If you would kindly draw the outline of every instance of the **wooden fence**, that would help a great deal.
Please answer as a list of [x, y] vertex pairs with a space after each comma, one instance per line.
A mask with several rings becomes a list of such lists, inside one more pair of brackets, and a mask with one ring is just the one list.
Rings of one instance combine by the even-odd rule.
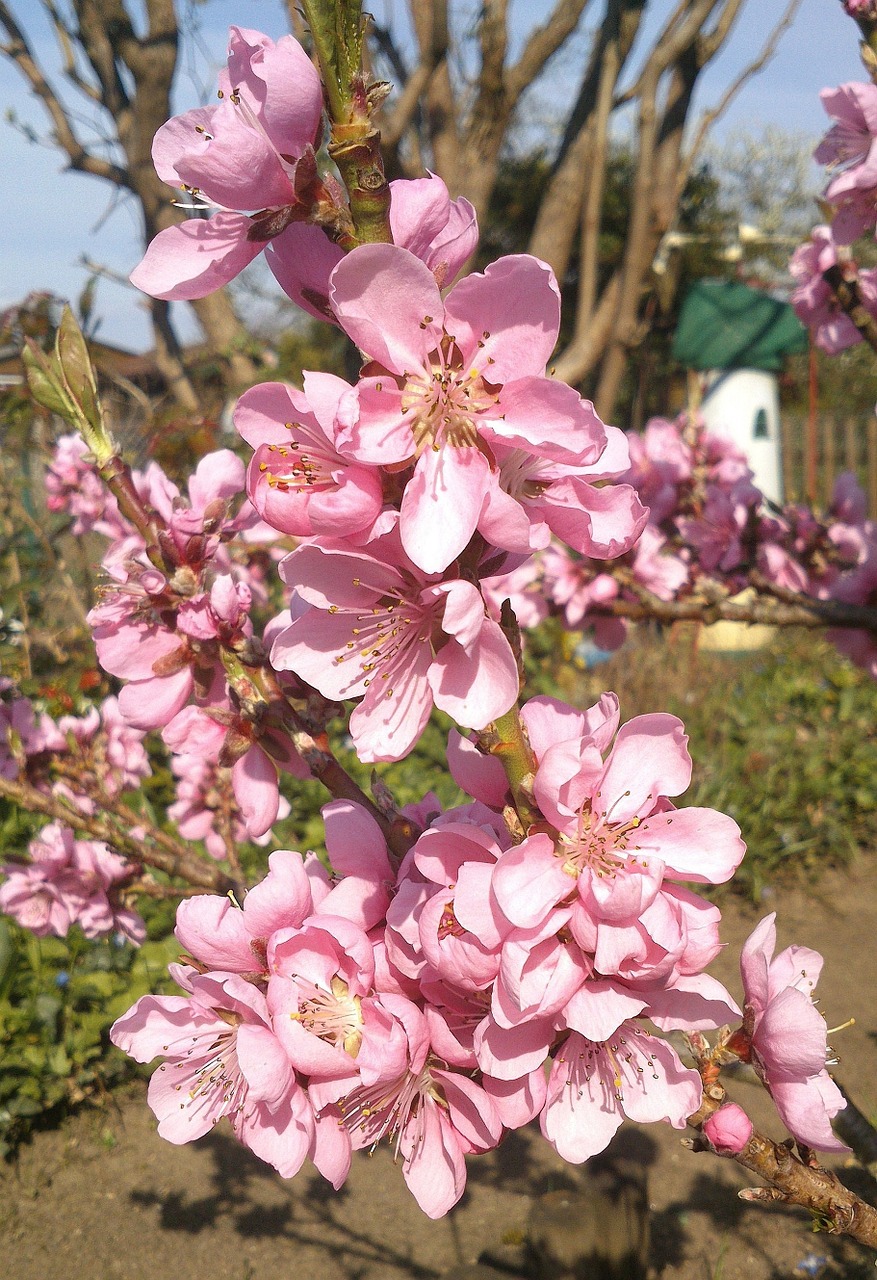
[[781, 421], [783, 482], [786, 501], [803, 501], [823, 510], [828, 505], [837, 474], [851, 470], [858, 478], [868, 496], [868, 514], [871, 519], [877, 519], [877, 419], [876, 415], [838, 416], [820, 414], [816, 420], [784, 414]]

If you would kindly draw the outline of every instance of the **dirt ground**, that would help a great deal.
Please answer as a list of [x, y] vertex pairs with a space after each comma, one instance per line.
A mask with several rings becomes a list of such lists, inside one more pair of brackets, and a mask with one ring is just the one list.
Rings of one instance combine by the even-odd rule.
[[[336, 1194], [314, 1172], [285, 1183], [239, 1145], [222, 1126], [195, 1145], [176, 1148], [158, 1139], [140, 1087], [105, 1109], [82, 1112], [59, 1131], [38, 1134], [13, 1166], [0, 1173], [0, 1274], [8, 1280], [217, 1280], [402, 1280], [428, 1280], [476, 1260], [486, 1250], [513, 1265], [534, 1198], [552, 1191], [589, 1196], [591, 1170], [566, 1167], [534, 1131], [512, 1135], [496, 1153], [471, 1161], [467, 1195], [446, 1219], [432, 1223], [419, 1212], [387, 1150], [357, 1160], [346, 1188]], [[734, 1163], [686, 1150], [676, 1130], [658, 1125], [619, 1133], [607, 1161], [633, 1161], [647, 1172], [651, 1231], [650, 1280], [779, 1280], [786, 1277], [860, 1280], [873, 1273], [873, 1260], [852, 1243], [812, 1233], [804, 1211], [746, 1205], [734, 1193], [751, 1180]], [[835, 1073], [868, 1117], [877, 1117], [877, 889], [877, 857], [861, 858], [849, 872], [827, 874], [815, 890], [776, 891], [758, 909], [735, 903], [726, 908], [724, 937], [731, 945], [713, 969], [739, 995], [735, 957], [743, 940], [766, 911], [779, 910], [779, 947], [794, 941], [822, 950], [827, 961], [818, 994], [830, 1027], [854, 1016], [857, 1024], [831, 1038], [840, 1060]], [[771, 1136], [784, 1137], [755, 1084], [741, 1078], [730, 1091]], [[862, 1172], [829, 1160], [865, 1196], [877, 1189]]]

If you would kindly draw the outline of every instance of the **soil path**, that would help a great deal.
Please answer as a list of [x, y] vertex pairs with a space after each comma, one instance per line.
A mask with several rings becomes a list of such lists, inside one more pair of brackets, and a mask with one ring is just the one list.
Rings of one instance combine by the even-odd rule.
[[[14, 1166], [0, 1173], [0, 1273], [7, 1280], [218, 1280], [427, 1280], [522, 1237], [533, 1197], [552, 1190], [588, 1189], [589, 1170], [564, 1166], [535, 1132], [512, 1135], [497, 1153], [471, 1161], [468, 1191], [455, 1211], [439, 1223], [425, 1219], [410, 1196], [388, 1150], [357, 1159], [347, 1186], [337, 1194], [314, 1173], [284, 1182], [242, 1148], [222, 1126], [192, 1147], [173, 1147], [159, 1139], [139, 1087], [105, 1110], [81, 1113], [59, 1131], [39, 1134]], [[862, 1278], [873, 1275], [873, 1261], [853, 1244], [810, 1233], [803, 1212], [743, 1204], [734, 1193], [748, 1181], [735, 1164], [684, 1150], [679, 1132], [656, 1125], [619, 1134], [612, 1153], [632, 1157], [647, 1170], [652, 1231], [651, 1274], [656, 1280], [777, 1280], [781, 1277]], [[735, 966], [740, 944], [768, 909], [779, 911], [779, 947], [796, 941], [819, 949], [827, 960], [819, 988], [820, 1006], [832, 1027], [855, 1015], [857, 1025], [832, 1038], [840, 1059], [836, 1072], [867, 1117], [877, 1119], [877, 858], [861, 858], [850, 871], [828, 873], [816, 888], [775, 892], [759, 910], [734, 902], [725, 908], [724, 936], [730, 946], [713, 969], [739, 995]], [[782, 1138], [758, 1086], [741, 1078], [730, 1090], [765, 1131]], [[849, 1169], [859, 1190], [868, 1194], [868, 1180]]]

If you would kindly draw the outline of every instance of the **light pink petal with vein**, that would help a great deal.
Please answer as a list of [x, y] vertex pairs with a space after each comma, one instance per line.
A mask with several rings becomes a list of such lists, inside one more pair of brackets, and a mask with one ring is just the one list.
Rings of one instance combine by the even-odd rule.
[[692, 768], [683, 723], [676, 717], [661, 712], [634, 718], [621, 727], [610, 755], [594, 807], [596, 813], [609, 814], [613, 823], [624, 823], [636, 816], [645, 817], [653, 810], [658, 798], [678, 795], [689, 786]]
[[629, 842], [637, 851], [662, 860], [670, 873], [697, 883], [724, 883], [731, 878], [742, 860], [746, 850], [738, 825], [730, 817], [711, 809], [691, 807], [658, 814], [646, 819]]
[[208, 219], [195, 218], [161, 231], [151, 242], [144, 257], [129, 277], [137, 288], [154, 297], [169, 300], [191, 300], [203, 297], [228, 283], [263, 250], [264, 242], [248, 240], [247, 235], [251, 222], [245, 214], [221, 211]]
[[404, 549], [414, 563], [427, 572], [441, 572], [465, 549], [477, 527], [489, 481], [490, 467], [484, 455], [474, 447], [457, 447], [447, 444], [437, 448], [427, 447], [419, 458], [413, 475], [406, 487], [401, 506], [400, 530]]
[[413, 373], [426, 368], [429, 354], [437, 348], [441, 339], [443, 307], [438, 288], [429, 268], [406, 250], [394, 245], [366, 244], [351, 251], [333, 271], [330, 284], [331, 303], [341, 325], [365, 354], [396, 374]]
[[513, 705], [519, 691], [519, 676], [516, 662], [508, 642], [499, 625], [485, 618], [478, 638], [468, 651], [454, 640], [450, 640], [443, 646], [429, 670], [428, 677], [436, 705], [465, 727], [479, 729], [501, 716]]
[[466, 363], [475, 368], [490, 382], [502, 383], [532, 375], [542, 375], [556, 343], [560, 320], [560, 295], [553, 272], [545, 263], [528, 255], [514, 255], [494, 261], [484, 272], [470, 275], [456, 285], [446, 300], [446, 328], [458, 341]]

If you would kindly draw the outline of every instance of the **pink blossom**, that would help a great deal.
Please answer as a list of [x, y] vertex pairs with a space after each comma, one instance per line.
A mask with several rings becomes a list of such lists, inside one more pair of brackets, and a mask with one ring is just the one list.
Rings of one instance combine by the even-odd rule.
[[[332, 273], [332, 304], [340, 324], [373, 363], [350, 400], [346, 429], [338, 436], [360, 460], [387, 466], [414, 465], [401, 502], [400, 527], [403, 546], [413, 562], [428, 572], [441, 572], [466, 546], [484, 518], [493, 527], [491, 504], [502, 503], [492, 446], [498, 444], [546, 462], [567, 462], [578, 468], [596, 463], [606, 444], [605, 428], [593, 411], [570, 387], [543, 376], [559, 327], [559, 290], [548, 267], [528, 256], [507, 257], [456, 284], [444, 302], [430, 270], [413, 255], [397, 246], [373, 244], [356, 248]], [[527, 512], [515, 501], [513, 509], [525, 547], [529, 541]]]
[[256, 728], [251, 721], [228, 705], [201, 708], [193, 706], [184, 707], [162, 730], [163, 739], [175, 753], [197, 757], [231, 768], [231, 783], [238, 811], [250, 838], [257, 839], [265, 835], [277, 820], [281, 802], [278, 780], [278, 766], [297, 778], [309, 777], [309, 771], [286, 734], [265, 721]]
[[633, 552], [633, 574], [637, 581], [660, 600], [673, 600], [688, 582], [690, 574], [689, 566], [682, 557], [670, 552], [668, 541], [652, 523], [643, 530]]
[[[631, 549], [649, 517], [632, 485], [605, 482], [615, 481], [627, 470], [629, 459], [625, 437], [618, 429], [606, 427], [607, 443], [598, 462], [590, 464], [541, 458], [526, 450], [493, 444], [493, 451], [499, 470], [489, 491], [478, 527], [494, 546], [516, 551], [547, 547], [552, 533], [580, 553], [602, 559], [612, 559]], [[521, 519], [522, 512], [530, 524], [526, 535]]]
[[701, 1101], [701, 1081], [697, 1072], [683, 1067], [672, 1047], [629, 1022], [622, 1025], [610, 1041], [595, 1042], [574, 1032], [567, 1037], [554, 1059], [548, 1085], [548, 1094], [541, 1121], [542, 1133], [564, 1159], [577, 1164], [604, 1150], [626, 1116], [640, 1123], [664, 1121], [679, 1129], [684, 1128], [690, 1115], [696, 1111]]
[[53, 457], [45, 473], [46, 507], [52, 511], [68, 511], [74, 517], [70, 532], [75, 536], [81, 536], [93, 530], [112, 539], [130, 532], [130, 528], [120, 515], [115, 498], [104, 485], [97, 473], [85, 442], [77, 433], [58, 437]]
[[151, 1077], [147, 1099], [159, 1122], [158, 1133], [172, 1143], [181, 1144], [202, 1137], [224, 1116], [229, 1119], [238, 1139], [285, 1177], [295, 1176], [314, 1142], [314, 1118], [309, 1102], [280, 1043], [274, 1036], [264, 995], [243, 978], [226, 974], [189, 974], [190, 992], [185, 996], [143, 996], [110, 1030], [112, 1042], [140, 1063], [161, 1055], [165, 1060]]
[[[834, 292], [823, 277], [823, 273], [839, 261], [834, 236], [835, 227], [815, 226], [809, 242], [798, 247], [789, 263], [789, 270], [798, 283], [791, 297], [791, 302], [799, 318], [813, 331], [816, 344], [833, 355], [861, 341], [861, 335], [847, 314], [842, 310]], [[861, 271], [858, 278], [863, 304], [877, 315], [877, 272]]]
[[654, 418], [649, 420], [642, 435], [631, 432], [628, 437], [631, 465], [624, 478], [635, 487], [641, 499], [649, 508], [652, 523], [659, 524], [676, 509], [679, 489], [691, 476], [693, 460], [691, 447], [682, 439], [677, 423], [668, 419]]
[[330, 699], [363, 698], [349, 722], [359, 757], [366, 761], [401, 759], [421, 734], [434, 703], [466, 727], [481, 728], [508, 709], [518, 692], [517, 663], [498, 624], [486, 617], [482, 599], [472, 583], [423, 573], [405, 556], [394, 537], [370, 544], [370, 555], [341, 543], [305, 546], [292, 553], [281, 565], [281, 575], [312, 608], [275, 639], [271, 661], [278, 670], [292, 670]]
[[70, 829], [54, 823], [48, 825], [29, 846], [30, 864], [10, 864], [2, 868], [7, 880], [0, 886], [0, 909], [39, 937], [50, 935], [65, 937], [75, 916], [75, 905], [66, 892], [62, 874], [72, 859], [74, 838]]
[[[411, 942], [421, 970], [426, 966], [460, 993], [489, 989], [499, 971], [502, 937], [509, 926], [491, 898], [491, 876], [504, 848], [487, 832], [473, 825], [449, 822], [426, 831], [417, 841], [400, 872], [399, 888], [387, 918], [387, 941], [391, 956], [396, 954], [394, 928], [398, 922], [400, 937]], [[404, 942], [397, 955], [404, 965]], [[412, 882], [419, 887], [412, 893], [408, 887]]]
[[822, 967], [822, 956], [807, 948], [792, 945], [774, 957], [776, 941], [775, 913], [771, 913], [756, 928], [744, 945], [740, 961], [745, 1000], [743, 1028], [729, 1044], [752, 1064], [771, 1095], [784, 1124], [797, 1140], [818, 1150], [843, 1151], [848, 1149], [831, 1131], [830, 1119], [846, 1105], [843, 1096], [826, 1071], [827, 1046], [825, 1024], [811, 997]]
[[[189, 840], [204, 840], [208, 854], [217, 860], [226, 858], [225, 842], [217, 827], [221, 813], [226, 810], [228, 793], [234, 784], [231, 770], [199, 755], [182, 754], [171, 757], [171, 769], [176, 779], [177, 798], [168, 808], [168, 815], [176, 824], [181, 836]], [[232, 835], [237, 842], [251, 841], [263, 846], [270, 842], [270, 830], [258, 837], [243, 823], [244, 815], [235, 804], [232, 808]], [[272, 808], [265, 808], [268, 816], [273, 809], [275, 782], [273, 787], [268, 774], [264, 787], [259, 789], [260, 809], [262, 796]], [[280, 795], [275, 820], [282, 820], [289, 816], [289, 802]], [[237, 779], [238, 786], [244, 791], [245, 780], [239, 772]], [[256, 810], [251, 813], [247, 808], [248, 821], [255, 816]]]
[[214, 895], [199, 895], [182, 901], [178, 907], [175, 935], [188, 954], [207, 969], [240, 974], [253, 979], [267, 974], [267, 948], [270, 937], [278, 930], [298, 927], [311, 913], [314, 905], [310, 882], [300, 854], [292, 851], [275, 851], [269, 857], [269, 872], [262, 881], [247, 893], [241, 910], [227, 898]]
[[743, 538], [750, 512], [757, 493], [745, 480], [729, 491], [714, 485], [708, 485], [703, 510], [696, 516], [679, 518], [677, 523], [684, 538], [694, 548], [698, 566], [708, 574], [716, 569], [727, 574], [739, 566], [745, 557]]
[[334, 446], [334, 422], [339, 398], [350, 389], [347, 383], [331, 374], [305, 374], [305, 394], [283, 383], [264, 383], [250, 389], [239, 399], [234, 416], [236, 430], [256, 450], [247, 472], [247, 491], [256, 509], [274, 529], [299, 536], [318, 534], [346, 536], [370, 527], [384, 503], [378, 470], [357, 464]]
[[402, 1161], [402, 1172], [408, 1186], [423, 1211], [431, 1218], [442, 1217], [460, 1199], [466, 1184], [465, 1154], [486, 1151], [498, 1143], [503, 1127], [497, 1110], [488, 1094], [466, 1075], [447, 1069], [431, 1055], [428, 1028], [422, 1011], [401, 996], [384, 995], [382, 1002], [403, 1029], [407, 1043], [407, 1065], [397, 1076], [356, 1088], [338, 1102], [342, 1123], [350, 1135], [353, 1149], [372, 1148], [385, 1137], [389, 1137]]
[[149, 560], [139, 536], [113, 545], [102, 563], [115, 584], [89, 614], [99, 661], [106, 671], [128, 681], [118, 700], [124, 719], [136, 728], [146, 729], [165, 726], [188, 701], [195, 687], [195, 668], [199, 668], [199, 688], [208, 690], [220, 680], [224, 690], [224, 673], [213, 655], [202, 650], [200, 641], [219, 639], [231, 645], [246, 639], [251, 631], [248, 615], [250, 592], [244, 584], [234, 582], [226, 571], [231, 566], [220, 540], [237, 528], [229, 513], [229, 501], [243, 490], [244, 464], [229, 450], [221, 450], [203, 457], [189, 481], [187, 503], [160, 469], [151, 465], [139, 480], [145, 499], [165, 524], [157, 534], [167, 571], [163, 574]]
[[47, 714], [37, 712], [29, 699], [19, 695], [10, 682], [0, 681], [0, 776], [10, 779], [18, 777], [21, 765], [30, 757], [47, 752], [66, 751], [68, 747], [67, 738]]
[[707, 1117], [702, 1126], [702, 1131], [718, 1154], [732, 1156], [738, 1154], [744, 1149], [753, 1133], [753, 1126], [743, 1109], [734, 1103], [727, 1103]]
[[428, 266], [440, 289], [450, 284], [477, 248], [478, 230], [475, 208], [463, 197], [451, 201], [445, 182], [437, 175], [430, 172], [427, 177], [412, 180], [400, 179], [391, 182], [390, 226], [394, 243], [408, 250]]
[[626, 624], [623, 620], [589, 613], [593, 606], [605, 605], [620, 596], [620, 587], [615, 577], [601, 570], [591, 561], [572, 556], [561, 546], [555, 543], [542, 554], [543, 578], [546, 594], [559, 611], [567, 628], [578, 629], [586, 626], [593, 628], [595, 641], [600, 648], [611, 651], [620, 647], [626, 636]]
[[585, 714], [548, 699], [535, 699], [525, 705], [524, 716], [538, 763], [533, 792], [544, 815], [560, 834], [556, 843], [547, 837], [524, 856], [519, 845], [502, 855], [492, 881], [501, 908], [511, 922], [524, 929], [536, 927], [549, 911], [569, 899], [572, 907], [571, 927], [575, 936], [592, 938], [595, 922], [630, 928], [656, 900], [665, 878], [717, 884], [730, 878], [745, 852], [737, 824], [712, 809], [674, 809], [668, 798], [684, 791], [690, 782], [691, 764], [682, 723], [674, 717], [660, 714], [637, 717], [623, 726], [606, 758], [602, 757], [619, 719], [615, 695], [606, 696]]
[[877, 187], [877, 93], [877, 87], [868, 83], [847, 83], [835, 89], [823, 89], [820, 94], [822, 104], [835, 123], [814, 152], [815, 161], [839, 172], [828, 185], [825, 196], [828, 201], [835, 202], [853, 187]]
[[[390, 183], [390, 205], [389, 220], [393, 243], [408, 250], [425, 263], [441, 289], [450, 283], [477, 247], [478, 227], [474, 208], [463, 198], [451, 200], [444, 182], [436, 175], [430, 174], [426, 179], [398, 179]], [[266, 258], [279, 284], [296, 303], [316, 318], [338, 323], [329, 302], [331, 272], [344, 257], [344, 252], [321, 228], [303, 223], [294, 223], [267, 245]]]
[[159, 178], [197, 199], [191, 207], [218, 210], [209, 218], [197, 217], [159, 232], [131, 277], [133, 283], [153, 296], [169, 299], [198, 299], [229, 282], [272, 241], [281, 241], [291, 224], [309, 217], [317, 175], [313, 149], [321, 125], [322, 95], [319, 74], [299, 44], [289, 35], [275, 42], [258, 32], [232, 26], [229, 38], [228, 67], [220, 78], [220, 104], [186, 112], [162, 125], [154, 138], [152, 155]]
[[73, 832], [58, 823], [50, 823], [29, 846], [30, 865], [11, 864], [2, 869], [8, 878], [0, 888], [0, 908], [38, 936], [65, 936], [73, 923], [79, 924], [87, 938], [96, 938], [118, 931], [138, 946], [145, 938], [145, 926], [139, 915], [124, 906], [118, 897], [118, 887], [135, 875], [136, 868], [102, 842], [75, 840]]

